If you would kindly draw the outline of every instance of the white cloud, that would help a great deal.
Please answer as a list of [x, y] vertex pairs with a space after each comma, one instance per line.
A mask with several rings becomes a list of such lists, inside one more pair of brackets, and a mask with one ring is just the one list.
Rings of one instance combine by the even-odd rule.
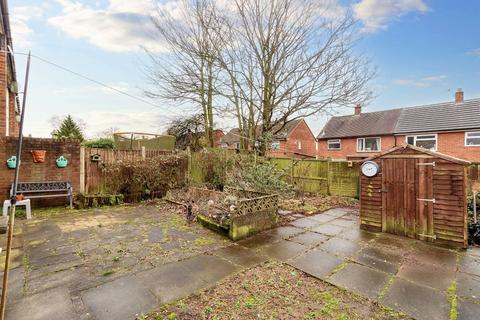
[[353, 6], [354, 13], [357, 19], [361, 20], [364, 25], [362, 29], [363, 32], [373, 32], [386, 29], [391, 21], [396, 19], [411, 12], [417, 12], [424, 13], [429, 9], [423, 0], [362, 0]]
[[399, 85], [408, 86], [412, 86], [420, 88], [423, 88], [430, 87], [435, 84], [441, 83], [449, 77], [446, 75], [432, 75], [434, 76], [430, 76], [419, 79], [399, 79], [392, 81], [395, 83]]
[[88, 136], [93, 136], [97, 133], [113, 127], [118, 128], [122, 131], [131, 131], [153, 133], [161, 133], [164, 131], [165, 121], [165, 113], [159, 111], [129, 112], [122, 111], [120, 112], [96, 112], [76, 113], [74, 116], [81, 119], [88, 119], [87, 124], [86, 132]]
[[34, 33], [33, 29], [29, 26], [30, 20], [41, 18], [43, 15], [43, 10], [41, 7], [33, 6], [19, 6], [12, 9], [11, 20], [11, 26], [13, 41], [15, 47], [26, 48], [32, 46], [32, 37]]
[[133, 1], [117, 0], [110, 0], [107, 7], [90, 6], [69, 0], [55, 0], [61, 5], [62, 9], [61, 14], [49, 18], [48, 22], [69, 36], [76, 39], [84, 39], [96, 46], [105, 50], [117, 52], [132, 52], [140, 50], [143, 47], [157, 51], [161, 51], [166, 49], [155, 39], [156, 30], [150, 18], [150, 15], [155, 8], [155, 4], [153, 0], [137, 0]]
[[476, 48], [476, 49], [471, 50], [467, 52], [467, 55], [480, 56], [480, 48]]

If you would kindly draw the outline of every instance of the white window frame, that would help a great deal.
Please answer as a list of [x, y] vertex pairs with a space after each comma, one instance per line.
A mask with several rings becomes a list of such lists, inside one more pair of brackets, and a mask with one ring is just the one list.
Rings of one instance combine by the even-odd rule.
[[[341, 139], [331, 139], [327, 140], [327, 149], [330, 151], [337, 151], [341, 150], [341, 143]], [[340, 146], [337, 148], [332, 148], [330, 147], [330, 143], [334, 144], [332, 143], [339, 144]]]
[[429, 150], [437, 151], [438, 149], [438, 134], [436, 133], [432, 133], [430, 134], [425, 134], [409, 135], [405, 136], [405, 143], [408, 144], [408, 139], [409, 137], [413, 137], [414, 138], [414, 142], [413, 145], [416, 146], [417, 140], [423, 141], [426, 140], [431, 140], [429, 139], [424, 139], [422, 138], [418, 139], [418, 137], [429, 136], [434, 136], [435, 138], [435, 148]]
[[[381, 152], [382, 149], [381, 144], [381, 137], [363, 137], [361, 138], [357, 138], [356, 144], [356, 148], [357, 152], [368, 153], [377, 152]], [[363, 140], [365, 141], [365, 139], [378, 139], [379, 143], [378, 144], [378, 150], [359, 150], [359, 140]], [[365, 142], [362, 144], [365, 146]]]
[[233, 148], [236, 149], [240, 149], [240, 142], [237, 142], [233, 143]]
[[[464, 146], [467, 147], [479, 147], [480, 145], [480, 144], [473, 144], [471, 145], [467, 144], [467, 139], [469, 138], [468, 135], [469, 134], [473, 133], [478, 134], [480, 135], [480, 131], [467, 131], [469, 132], [465, 132], [464, 137]], [[480, 136], [478, 137], [479, 139], [480, 137]], [[476, 136], [475, 138], [477, 138]]]
[[[272, 140], [271, 146], [271, 150], [279, 150], [281, 146], [281, 145], [280, 141], [276, 140], [274, 140], [273, 142]], [[273, 146], [275, 145], [276, 147]]]
[[300, 150], [302, 149], [302, 144], [301, 140], [298, 140], [297, 143], [297, 149]]

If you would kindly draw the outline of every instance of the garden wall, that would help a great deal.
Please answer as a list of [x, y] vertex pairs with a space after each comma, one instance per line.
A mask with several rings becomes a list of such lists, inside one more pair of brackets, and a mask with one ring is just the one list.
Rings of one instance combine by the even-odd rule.
[[[21, 182], [50, 181], [70, 181], [75, 193], [79, 191], [80, 181], [80, 146], [78, 141], [72, 140], [63, 140], [25, 137], [24, 140], [22, 154], [22, 161], [19, 180]], [[2, 137], [0, 140], [0, 159], [3, 163], [0, 167], [0, 194], [3, 199], [8, 199], [11, 184], [14, 178], [15, 169], [8, 169], [6, 163], [7, 159], [16, 154], [17, 138], [11, 137]], [[67, 203], [66, 199], [59, 198], [55, 199], [35, 199], [34, 204], [50, 205]], [[45, 161], [42, 163], [34, 163], [31, 150], [46, 150]], [[66, 168], [57, 168], [55, 160], [62, 155], [68, 160], [68, 164]]]

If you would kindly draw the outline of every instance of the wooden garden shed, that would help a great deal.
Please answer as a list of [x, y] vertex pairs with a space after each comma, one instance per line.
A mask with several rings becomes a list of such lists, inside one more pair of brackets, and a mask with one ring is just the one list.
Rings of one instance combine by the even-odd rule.
[[365, 160], [362, 165], [364, 167], [360, 175], [360, 211], [361, 227], [368, 230], [385, 232], [428, 241], [466, 248], [468, 244], [467, 221], [467, 167], [470, 162], [414, 146], [408, 145], [397, 147]]

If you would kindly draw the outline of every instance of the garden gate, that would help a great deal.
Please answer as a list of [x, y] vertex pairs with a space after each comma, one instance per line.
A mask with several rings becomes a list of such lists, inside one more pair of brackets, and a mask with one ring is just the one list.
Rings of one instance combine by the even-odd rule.
[[361, 226], [366, 229], [370, 229], [435, 242], [442, 242], [465, 247], [467, 243], [467, 206], [466, 202], [467, 184], [467, 166], [470, 162], [409, 145], [397, 147], [377, 156], [366, 160], [375, 162], [378, 166], [379, 172], [375, 175], [369, 177], [361, 173], [360, 215], [361, 219]]

